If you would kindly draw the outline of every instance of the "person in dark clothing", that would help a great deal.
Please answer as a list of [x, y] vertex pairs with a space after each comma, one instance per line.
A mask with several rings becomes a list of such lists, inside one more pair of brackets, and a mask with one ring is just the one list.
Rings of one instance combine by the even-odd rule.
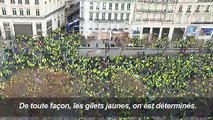
[[104, 45], [105, 43], [105, 53], [107, 53], [107, 43], [105, 41]]
[[109, 52], [110, 45], [107, 41], [107, 52]]

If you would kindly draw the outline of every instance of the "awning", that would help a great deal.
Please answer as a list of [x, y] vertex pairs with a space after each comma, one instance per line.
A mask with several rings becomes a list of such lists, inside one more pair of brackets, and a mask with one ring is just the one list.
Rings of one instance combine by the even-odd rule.
[[101, 32], [100, 34], [99, 32], [97, 39], [99, 40], [103, 40], [110, 39], [110, 33], [108, 32]]
[[112, 31], [113, 34], [122, 34], [124, 32], [120, 31]]
[[88, 31], [87, 36], [92, 37], [92, 36], [96, 36], [97, 33], [93, 32], [89, 32]]

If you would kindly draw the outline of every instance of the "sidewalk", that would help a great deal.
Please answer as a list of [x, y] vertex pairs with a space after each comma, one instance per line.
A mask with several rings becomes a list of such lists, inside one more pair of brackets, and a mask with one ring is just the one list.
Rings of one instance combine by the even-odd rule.
[[[78, 51], [79, 56], [89, 56], [87, 57], [96, 56], [139, 56], [143, 54], [149, 55], [164, 54], [162, 53], [169, 54], [176, 54], [180, 53], [180, 49], [178, 48], [166, 49], [168, 50], [163, 49], [159, 49], [153, 48], [154, 49], [149, 48], [145, 49], [143, 48], [127, 47], [126, 47], [122, 49], [119, 47], [111, 47], [109, 51], [107, 53], [105, 49], [106, 48], [100, 48], [94, 49], [96, 48], [91, 48], [81, 47], [83, 48], [79, 48]], [[203, 53], [198, 51], [200, 50], [198, 49], [187, 49], [185, 53]], [[205, 52], [204, 50], [203, 52]]]
[[[98, 44], [98, 48], [105, 48], [105, 43], [104, 45], [103, 40], [94, 40], [90, 41], [87, 41], [86, 45], [88, 48], [88, 44], [90, 44], [90, 48], [95, 48], [96, 46], [96, 42]], [[110, 44], [114, 44], [115, 46], [115, 42], [114, 41], [106, 40], [104, 41], [107, 42]]]

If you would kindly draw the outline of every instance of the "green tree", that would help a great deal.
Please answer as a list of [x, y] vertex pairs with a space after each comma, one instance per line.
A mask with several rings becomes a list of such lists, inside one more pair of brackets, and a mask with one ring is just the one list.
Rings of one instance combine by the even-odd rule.
[[5, 41], [0, 40], [0, 51], [2, 51], [6, 46], [4, 42]]

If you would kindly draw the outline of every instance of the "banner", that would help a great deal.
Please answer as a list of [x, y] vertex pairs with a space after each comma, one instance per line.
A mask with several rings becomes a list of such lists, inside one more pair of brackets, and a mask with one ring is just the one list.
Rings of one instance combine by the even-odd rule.
[[200, 35], [202, 36], [206, 36], [204, 35], [209, 36], [212, 34], [213, 28], [201, 28]]
[[185, 32], [185, 36], [197, 36], [197, 33], [196, 35], [197, 31], [197, 26], [188, 26]]
[[137, 26], [137, 28], [132, 28], [132, 33], [133, 35], [137, 35], [140, 34], [140, 30]]

